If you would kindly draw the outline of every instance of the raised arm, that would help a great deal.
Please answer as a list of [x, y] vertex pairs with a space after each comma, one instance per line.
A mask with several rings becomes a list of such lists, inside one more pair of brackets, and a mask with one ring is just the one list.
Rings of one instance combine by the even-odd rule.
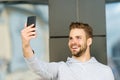
[[33, 24], [29, 26], [25, 26], [27, 25], [25, 24], [24, 28], [21, 32], [22, 44], [23, 54], [25, 58], [29, 58], [33, 57], [34, 54], [33, 53], [32, 49], [30, 45], [30, 41], [31, 39], [36, 38], [36, 34], [35, 27], [32, 27], [35, 25]]
[[22, 43], [23, 53], [23, 54], [28, 65], [35, 73], [41, 76], [41, 78], [45, 79], [46, 80], [52, 80], [50, 79], [55, 80], [56, 80], [58, 71], [59, 65], [58, 63], [53, 63], [55, 62], [51, 63], [45, 62], [40, 60], [40, 62], [38, 59], [34, 54], [30, 45], [30, 40], [34, 38], [36, 38], [35, 26], [34, 28], [33, 26], [35, 25], [31, 25], [27, 27], [26, 24], [24, 28], [21, 32]]

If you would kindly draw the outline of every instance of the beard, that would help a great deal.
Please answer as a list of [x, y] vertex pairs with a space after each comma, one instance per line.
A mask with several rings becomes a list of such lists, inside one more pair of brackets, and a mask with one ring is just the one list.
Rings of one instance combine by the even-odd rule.
[[76, 57], [78, 57], [82, 56], [85, 52], [87, 48], [87, 44], [84, 44], [82, 47], [81, 45], [79, 51], [76, 52], [72, 52], [72, 55]]

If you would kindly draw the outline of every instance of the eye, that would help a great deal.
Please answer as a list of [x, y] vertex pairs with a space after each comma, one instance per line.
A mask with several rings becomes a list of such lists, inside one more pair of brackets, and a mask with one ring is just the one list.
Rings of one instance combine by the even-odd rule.
[[69, 40], [72, 40], [72, 37], [69, 37]]
[[81, 39], [81, 37], [80, 36], [76, 36], [77, 39]]

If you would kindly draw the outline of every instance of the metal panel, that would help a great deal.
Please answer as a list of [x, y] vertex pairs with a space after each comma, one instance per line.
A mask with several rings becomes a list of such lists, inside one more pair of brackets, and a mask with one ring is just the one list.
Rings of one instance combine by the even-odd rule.
[[68, 47], [68, 39], [66, 38], [59, 38], [55, 39], [50, 39], [50, 61], [66, 61], [67, 57], [71, 55], [71, 54]]
[[85, 22], [90, 24], [93, 28], [94, 32], [94, 35], [105, 35], [106, 33], [106, 29], [105, 25], [106, 27], [105, 20], [105, 0], [89, 0], [91, 1], [85, 0], [79, 0], [79, 14], [80, 18], [79, 16], [81, 22]]
[[91, 47], [91, 56], [95, 56], [97, 60], [101, 62], [102, 63], [107, 64], [107, 59], [106, 46], [106, 37], [94, 37], [93, 39], [93, 43]]
[[49, 0], [49, 20], [50, 32], [50, 36], [64, 36], [68, 35], [68, 33], [69, 27], [68, 29], [69, 24], [73, 21], [76, 21], [76, 0]]
[[60, 60], [66, 61], [66, 58], [71, 55], [70, 51], [69, 51], [67, 43], [67, 38], [64, 38], [68, 36], [68, 27], [71, 21], [79, 21], [88, 23], [93, 27], [94, 31], [94, 39], [91, 52], [91, 55], [95, 56], [97, 59], [99, 61], [105, 64], [107, 63], [106, 46], [106, 40], [105, 34], [106, 36], [105, 19], [105, 1], [103, 0], [69, 0], [49, 0], [49, 14], [50, 38], [50, 57], [50, 61], [62, 61]]

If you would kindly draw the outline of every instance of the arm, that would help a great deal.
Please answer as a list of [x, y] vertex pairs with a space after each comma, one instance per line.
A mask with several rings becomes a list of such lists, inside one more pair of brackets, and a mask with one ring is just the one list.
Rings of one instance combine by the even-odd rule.
[[30, 69], [33, 71], [43, 79], [46, 80], [57, 80], [58, 70], [59, 67], [61, 63], [52, 62], [52, 63], [45, 62], [38, 60], [38, 59], [35, 55], [31, 58], [25, 58], [25, 60], [27, 63]]
[[105, 80], [115, 80], [114, 75], [111, 68], [109, 66], [109, 74], [108, 72], [109, 76], [107, 77], [110, 78]]
[[26, 24], [24, 28], [21, 32], [22, 44], [23, 54], [28, 65], [33, 71], [42, 77], [46, 80], [47, 79], [55, 78], [57, 74], [58, 68], [58, 64], [54, 63], [50, 64], [52, 63], [43, 62], [38, 60], [37, 58], [33, 53], [32, 49], [30, 45], [30, 40], [36, 37], [35, 27], [32, 27], [35, 25], [31, 25], [27, 27]]
[[103, 71], [104, 80], [115, 80], [114, 75], [111, 68], [108, 66], [106, 66], [104, 73]]
[[34, 24], [31, 25], [27, 27], [26, 24], [24, 28], [21, 32], [22, 44], [23, 54], [25, 58], [29, 58], [33, 57], [34, 54], [33, 53], [32, 49], [30, 45], [30, 40], [36, 37], [35, 27], [34, 26], [33, 28]]

